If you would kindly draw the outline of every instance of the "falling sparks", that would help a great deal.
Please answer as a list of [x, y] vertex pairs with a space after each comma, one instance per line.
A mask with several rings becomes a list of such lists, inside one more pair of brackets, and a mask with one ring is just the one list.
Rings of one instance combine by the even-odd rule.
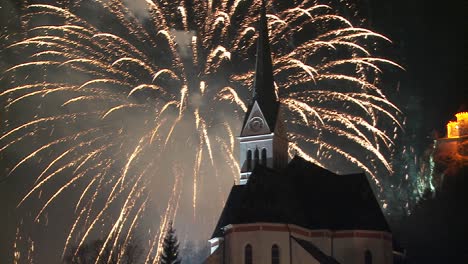
[[[191, 208], [194, 222], [202, 221], [199, 205], [204, 198], [210, 197], [222, 202], [225, 196], [222, 191], [237, 178], [238, 170], [235, 134], [248, 105], [251, 93], [257, 33], [255, 29], [260, 2], [256, 0], [247, 6], [245, 1], [135, 1], [134, 6], [125, 1], [84, 1], [74, 4], [37, 4], [25, 5], [21, 19], [24, 27], [23, 37], [2, 47], [2, 54], [21, 54], [21, 58], [2, 68], [0, 99], [3, 105], [0, 152], [8, 153], [15, 147], [29, 145], [26, 153], [14, 162], [9, 177], [13, 177], [24, 166], [34, 164], [39, 170], [34, 183], [19, 204], [28, 203], [33, 194], [40, 193], [47, 198], [35, 213], [37, 223], [50, 206], [69, 192], [79, 192], [78, 199], [73, 201], [74, 214], [64, 246], [63, 257], [75, 241], [82, 246], [99, 228], [106, 238], [100, 252], [100, 258], [106, 245], [116, 252], [119, 238], [128, 243], [151, 204], [158, 204], [161, 212], [158, 227], [152, 229], [144, 263], [156, 263], [160, 256], [162, 241], [171, 220], [177, 221], [177, 212]], [[333, 170], [337, 163], [352, 166], [366, 172], [382, 188], [379, 172], [392, 173], [392, 167], [385, 154], [394, 145], [392, 140], [399, 131], [399, 109], [385, 97], [377, 78], [388, 67], [401, 68], [398, 64], [375, 55], [375, 43], [391, 41], [383, 35], [353, 25], [350, 21], [335, 13], [332, 7], [306, 0], [287, 8], [278, 1], [269, 1], [267, 9], [277, 94], [281, 100], [290, 142], [290, 155], [296, 153], [319, 165]], [[95, 7], [112, 25], [100, 25], [88, 10]], [[390, 134], [383, 129], [383, 125], [396, 128]], [[22, 255], [15, 243], [15, 259]], [[194, 184], [191, 188], [183, 188], [186, 183]], [[102, 224], [104, 218], [111, 219], [108, 224]], [[55, 180], [60, 186], [49, 187]]]

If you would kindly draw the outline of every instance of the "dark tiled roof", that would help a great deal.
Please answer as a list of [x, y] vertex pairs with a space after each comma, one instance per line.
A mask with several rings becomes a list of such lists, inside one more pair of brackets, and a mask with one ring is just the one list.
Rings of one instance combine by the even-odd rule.
[[247, 184], [233, 186], [212, 237], [218, 237], [222, 236], [221, 228], [229, 224], [240, 224], [262, 222], [295, 224], [310, 229], [351, 230], [363, 230], [390, 231], [389, 227], [378, 203], [373, 193], [365, 174], [338, 175], [296, 156], [284, 170], [277, 171], [258, 165], [252, 173]]

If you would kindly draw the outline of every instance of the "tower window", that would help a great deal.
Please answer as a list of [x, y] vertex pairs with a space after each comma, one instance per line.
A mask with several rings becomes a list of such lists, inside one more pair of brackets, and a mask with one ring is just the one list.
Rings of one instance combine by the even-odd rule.
[[253, 259], [252, 254], [252, 246], [249, 244], [248, 243], [245, 247], [244, 252], [244, 263], [247, 264], [252, 264]]
[[372, 252], [371, 254], [370, 250], [366, 250], [365, 253], [365, 264], [372, 264]]
[[255, 164], [258, 164], [259, 162], [259, 150], [257, 149], [255, 149], [254, 154], [254, 160]]
[[263, 148], [262, 151], [261, 157], [261, 161], [262, 165], [266, 165], [267, 163], [267, 152], [266, 148]]
[[253, 151], [249, 150], [247, 152], [247, 171], [250, 171], [252, 168], [252, 152]]
[[278, 245], [274, 244], [272, 247], [271, 252], [272, 262], [270, 263], [275, 264], [279, 264], [280, 262], [280, 254]]

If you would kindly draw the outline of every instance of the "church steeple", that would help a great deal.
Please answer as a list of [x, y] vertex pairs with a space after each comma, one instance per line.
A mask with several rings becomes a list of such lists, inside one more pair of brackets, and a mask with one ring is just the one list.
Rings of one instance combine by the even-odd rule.
[[273, 132], [275, 126], [279, 104], [275, 90], [273, 72], [273, 66], [270, 48], [266, 10], [266, 5], [265, 0], [262, 0], [260, 11], [260, 18], [257, 24], [257, 29], [258, 33], [257, 44], [256, 60], [255, 75], [252, 100], [250, 104], [244, 120], [242, 130], [244, 131], [251, 112], [255, 105], [257, 104], [261, 111], [270, 132]]
[[288, 159], [287, 149], [288, 145], [281, 115], [280, 104], [275, 91], [273, 72], [273, 66], [269, 42], [268, 29], [265, 0], [262, 0], [260, 12], [260, 18], [257, 28], [258, 32], [256, 62], [256, 68], [252, 99], [245, 116], [241, 132], [239, 139], [240, 143], [240, 166], [241, 168], [240, 183], [245, 184], [257, 163], [270, 168], [276, 169], [284, 167], [287, 163]]
[[274, 85], [273, 70], [270, 47], [269, 41], [268, 26], [267, 22], [265, 0], [262, 0], [262, 4], [260, 12], [260, 19], [258, 25], [258, 33], [256, 65], [255, 79], [253, 91], [253, 100], [260, 100], [265, 102], [263, 103], [275, 103], [277, 100]]

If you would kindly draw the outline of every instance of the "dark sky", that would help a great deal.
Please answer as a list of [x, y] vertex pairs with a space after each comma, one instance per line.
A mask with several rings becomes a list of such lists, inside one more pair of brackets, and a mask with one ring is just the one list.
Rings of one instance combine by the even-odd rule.
[[[397, 98], [403, 110], [408, 109], [415, 109], [422, 114], [420, 118], [421, 124], [420, 136], [427, 136], [434, 129], [444, 134], [445, 124], [458, 111], [463, 110], [467, 111], [468, 93], [468, 60], [468, 29], [466, 19], [468, 8], [467, 2], [462, 0], [435, 2], [419, 0], [408, 1], [400, 0], [389, 1], [385, 0], [370, 0], [371, 25], [376, 31], [384, 34], [394, 41], [397, 47], [394, 51], [394, 59], [404, 66], [406, 70], [401, 79], [401, 97]], [[420, 102], [420, 107], [411, 104], [417, 104], [418, 98]]]
[[[388, 47], [388, 53], [387, 57], [397, 62], [406, 68], [406, 72], [393, 75], [401, 80], [399, 93], [390, 95], [408, 116], [408, 122], [413, 122], [411, 132], [423, 139], [422, 143], [429, 142], [433, 129], [444, 135], [446, 122], [458, 111], [463, 110], [468, 111], [468, 61], [468, 29], [466, 18], [468, 11], [468, 3], [464, 0], [445, 1], [434, 3], [426, 0], [368, 0], [368, 6], [369, 26], [374, 30], [385, 35], [394, 41], [394, 45]], [[14, 212], [17, 201], [9, 200], [15, 195], [6, 195], [5, 191], [16, 187], [0, 182], [0, 208], [3, 212], [0, 221], [0, 263], [8, 263], [11, 259], [5, 256], [11, 256], [11, 235], [15, 233]], [[5, 14], [7, 3], [15, 0], [0, 0], [0, 23], [5, 24], [12, 13]]]

